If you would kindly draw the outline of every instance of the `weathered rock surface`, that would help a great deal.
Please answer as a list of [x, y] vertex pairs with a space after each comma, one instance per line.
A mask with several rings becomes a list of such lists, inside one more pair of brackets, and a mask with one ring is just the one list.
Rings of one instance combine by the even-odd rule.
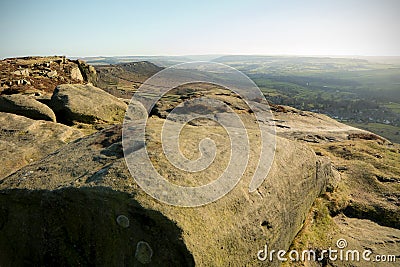
[[[149, 196], [138, 186], [126, 167], [121, 146], [121, 126], [115, 126], [69, 144], [40, 161], [27, 166], [4, 179], [0, 185], [0, 205], [3, 216], [0, 225], [0, 264], [5, 265], [10, 263], [43, 264], [78, 264], [131, 265], [149, 261], [152, 265], [191, 266], [195, 263], [200, 266], [226, 266], [230, 264], [258, 265], [257, 254], [267, 242], [271, 249], [287, 249], [300, 228], [316, 196], [323, 192], [330, 175], [325, 166], [328, 162], [321, 161], [311, 149], [299, 143], [279, 138], [274, 164], [267, 178], [257, 191], [249, 194], [248, 187], [251, 177], [251, 170], [246, 171], [241, 181], [232, 191], [218, 201], [196, 208], [175, 207], [160, 203]], [[155, 130], [164, 121], [154, 117], [150, 123], [148, 151], [158, 145]], [[156, 164], [168, 179], [174, 179], [172, 167], [166, 167], [165, 159], [159, 158]], [[191, 126], [187, 135], [196, 139], [190, 131], [199, 130], [204, 133], [216, 131], [214, 126], [206, 127]], [[129, 220], [129, 228], [121, 227], [115, 219], [123, 213]], [[147, 247], [138, 252], [137, 247], [142, 240], [148, 244], [152, 252]], [[216, 173], [224, 169], [223, 163], [210, 168]], [[9, 244], [10, 234], [19, 232], [18, 239]], [[136, 153], [145, 148], [138, 145], [131, 153]], [[188, 175], [182, 174], [181, 179], [191, 179]], [[199, 179], [210, 178], [207, 173]], [[138, 156], [137, 161], [145, 160]], [[228, 148], [221, 153], [229, 152]], [[27, 246], [22, 244], [36, 244]]]
[[83, 82], [83, 80], [84, 80], [79, 68], [80, 67], [75, 67], [71, 69], [71, 78], [75, 80], [77, 80]]
[[58, 85], [53, 93], [51, 100], [49, 104], [55, 112], [60, 122], [71, 123], [75, 121], [79, 122], [88, 123], [102, 122], [109, 123], [120, 123], [123, 121], [127, 105], [115, 97], [102, 90], [91, 85], [70, 84]]
[[10, 94], [21, 93], [28, 94], [32, 93], [51, 94], [56, 86], [62, 84], [91, 83], [96, 85], [97, 77], [95, 69], [84, 62], [80, 60], [71, 60], [63, 56], [51, 56], [47, 57], [34, 57], [12, 58], [0, 60], [0, 94]]
[[56, 123], [40, 120], [34, 120], [21, 116], [13, 114], [0, 112], [0, 160], [1, 164], [0, 173], [0, 180], [6, 176], [26, 165], [43, 157], [54, 151], [66, 143], [82, 136], [81, 132], [64, 125]]
[[[301, 267], [310, 266], [397, 266], [400, 248], [399, 235], [400, 223], [400, 194], [399, 190], [400, 172], [399, 156], [400, 148], [399, 144], [392, 144], [381, 137], [368, 132], [355, 133], [353, 129], [346, 138], [346, 132], [338, 128], [337, 140], [330, 141], [319, 138], [317, 142], [303, 141], [313, 148], [320, 157], [328, 157], [337, 170], [328, 183], [326, 193], [317, 199], [308, 217], [302, 230], [292, 243], [292, 249], [299, 251], [312, 248], [317, 251], [331, 247], [336, 250], [336, 241], [343, 238], [348, 242], [344, 252], [358, 250], [361, 254], [365, 249], [372, 250], [371, 261], [359, 260], [339, 261], [329, 260], [326, 255], [321, 262], [290, 262], [289, 266]], [[386, 261], [381, 263], [374, 261], [376, 255], [384, 255], [388, 260], [389, 254], [397, 257], [395, 262]], [[326, 134], [333, 134], [322, 130], [318, 135], [322, 137]], [[309, 125], [311, 130], [317, 126]]]
[[276, 105], [272, 105], [271, 108], [274, 111], [275, 123], [278, 135], [291, 139], [309, 143], [320, 143], [346, 140], [353, 134], [372, 134], [368, 132], [339, 122], [325, 115], [306, 111], [301, 111], [291, 107]]
[[[390, 147], [391, 155], [371, 150], [364, 146], [357, 150], [358, 139], [365, 139], [370, 133], [339, 123], [325, 116], [284, 107], [275, 111], [278, 138], [274, 162], [268, 177], [255, 192], [249, 193], [248, 188], [257, 160], [258, 147], [256, 142], [255, 119], [239, 98], [218, 89], [213, 96], [229, 104], [243, 119], [250, 138], [250, 160], [242, 179], [232, 191], [217, 201], [197, 208], [172, 207], [153, 199], [142, 190], [128, 171], [122, 150], [120, 126], [115, 126], [75, 141], [17, 171], [0, 181], [0, 265], [91, 265], [124, 266], [147, 264], [151, 266], [254, 266], [259, 265], [278, 266], [280, 262], [260, 262], [256, 255], [267, 243], [269, 250], [287, 250], [306, 220], [319, 221], [309, 210], [316, 197], [324, 192], [331, 198], [345, 186], [349, 186], [352, 199], [347, 200], [347, 195], [339, 195], [345, 203], [331, 209], [334, 222], [330, 226], [341, 237], [351, 242], [351, 248], [368, 246], [380, 252], [391, 253], [398, 248], [398, 229], [383, 227], [360, 217], [370, 217], [379, 223], [398, 228], [398, 195], [395, 190], [389, 195], [384, 195], [388, 190], [365, 174], [365, 165], [360, 166], [362, 180], [357, 173], [356, 164], [371, 161], [378, 167], [391, 165], [380, 161], [389, 156], [395, 158], [400, 149]], [[180, 185], [196, 185], [208, 183], [225, 170], [230, 151], [224, 131], [215, 124], [196, 121], [186, 127], [179, 138], [182, 152], [190, 158], [198, 157], [198, 140], [212, 136], [220, 152], [211, 166], [197, 175], [175, 170], [164, 156], [159, 132], [170, 109], [188, 97], [195, 97], [204, 92], [177, 92], [156, 105], [146, 129], [146, 147], [134, 134], [130, 137], [135, 145], [128, 152], [138, 163], [146, 160], [140, 152], [146, 149], [155, 168], [165, 179]], [[111, 117], [120, 114], [111, 107], [116, 99], [109, 100], [109, 95], [90, 85], [61, 85], [50, 102], [57, 102], [57, 115], [81, 122], [94, 122], [99, 121], [116, 122], [122, 118]], [[49, 133], [42, 129], [32, 137], [26, 133], [40, 126], [31, 126], [32, 120], [7, 113], [4, 121], [15, 118], [27, 130], [19, 131], [10, 126], [0, 136], [6, 167], [24, 157], [31, 151], [36, 151], [38, 144], [30, 150], [24, 145], [42, 141]], [[390, 199], [389, 209], [376, 213], [372, 208], [359, 215], [359, 203], [372, 203], [374, 209]], [[146, 115], [137, 102], [135, 106], [127, 116], [133, 120], [140, 120]], [[397, 181], [397, 171], [392, 165], [391, 176], [381, 180], [391, 184]], [[8, 150], [11, 143], [25, 146], [22, 152]], [[346, 169], [340, 173], [331, 167], [331, 159], [336, 166], [345, 165]], [[108, 99], [108, 109], [95, 109], [104, 103], [100, 99]], [[340, 155], [351, 162], [339, 161], [332, 155]], [[366, 237], [362, 234], [379, 233], [382, 237]], [[48, 146], [58, 147], [49, 143], [42, 144], [44, 154]], [[314, 235], [322, 236], [331, 229], [324, 229]], [[116, 105], [118, 110], [125, 109], [120, 100]], [[337, 214], [342, 212], [347, 216], [353, 215], [358, 218], [347, 218]], [[146, 176], [150, 170], [142, 168], [141, 173]], [[63, 133], [72, 130], [63, 125]], [[377, 139], [379, 148], [385, 141]], [[344, 266], [338, 263], [328, 263], [332, 266]], [[12, 171], [19, 169], [23, 165], [17, 165]], [[389, 217], [386, 211], [396, 213]], [[380, 221], [376, 218], [386, 213]], [[317, 154], [311, 147], [318, 149]]]
[[25, 95], [17, 94], [12, 95], [8, 95], [0, 96], [0, 112], [4, 112], [11, 113], [24, 116], [32, 119], [41, 120], [46, 120], [56, 122], [56, 117], [52, 109], [40, 102], [31, 97]]
[[77, 60], [76, 62], [78, 65], [83, 80], [96, 86], [98, 81], [97, 73], [95, 68], [84, 61], [82, 60]]
[[[347, 218], [346, 216], [340, 215], [335, 218], [335, 221], [339, 228], [339, 232], [334, 240], [345, 239], [348, 245], [342, 250], [355, 250], [359, 251], [360, 257], [360, 261], [330, 261], [330, 266], [345, 266], [347, 265], [365, 267], [371, 266], [371, 267], [380, 265], [385, 266], [398, 266], [398, 259], [400, 255], [400, 230], [382, 226], [375, 223], [369, 220], [353, 218]], [[373, 253], [369, 255], [370, 261], [363, 260], [362, 253], [367, 249]], [[386, 259], [381, 262], [376, 262], [376, 255], [382, 256]], [[388, 260], [391, 255], [397, 258]], [[336, 247], [334, 243], [332, 247]]]
[[[135, 258], [137, 244], [144, 239], [155, 253], [151, 258], [148, 250], [142, 251], [138, 259], [145, 262], [151, 260], [150, 266], [194, 266], [193, 258], [181, 240], [181, 231], [174, 223], [159, 212], [145, 209], [129, 194], [102, 187], [90, 188], [79, 188], [68, 187], [55, 190], [34, 190], [18, 189], [2, 190], [0, 196], [0, 248], [0, 266], [141, 266], [139, 261]], [[118, 225], [115, 218], [118, 213], [123, 213], [130, 217], [131, 224], [127, 229]]]

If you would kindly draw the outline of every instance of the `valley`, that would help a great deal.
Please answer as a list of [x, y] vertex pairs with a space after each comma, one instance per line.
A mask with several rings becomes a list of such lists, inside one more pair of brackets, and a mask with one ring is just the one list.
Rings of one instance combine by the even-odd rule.
[[[274, 56], [214, 56], [208, 56], [212, 61], [222, 63], [234, 67], [249, 76], [258, 86], [271, 103], [290, 106], [300, 109], [325, 114], [342, 122], [375, 132], [394, 142], [400, 143], [400, 61], [397, 57], [379, 58], [371, 57], [349, 58]], [[196, 57], [163, 57], [130, 57], [84, 58], [90, 63], [94, 63], [97, 69], [106, 68], [104, 64], [110, 62], [116, 66], [123, 67], [123, 63], [129, 60], [136, 59], [146, 60], [164, 67], [189, 61], [200, 60]], [[117, 84], [109, 82], [104, 88], [119, 87], [126, 90], [126, 82], [121, 81]], [[135, 77], [138, 74], [129, 74], [129, 69], [124, 75]], [[153, 72], [149, 71], [147, 75], [141, 75], [149, 78]], [[127, 87], [138, 88], [132, 84]]]

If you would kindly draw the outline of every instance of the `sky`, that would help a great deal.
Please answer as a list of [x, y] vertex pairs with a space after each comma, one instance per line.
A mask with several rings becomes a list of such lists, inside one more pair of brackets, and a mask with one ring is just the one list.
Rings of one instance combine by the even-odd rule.
[[34, 55], [99, 56], [147, 55], [246, 54], [271, 55], [351, 55], [374, 56], [400, 56], [400, 0], [283, 0], [279, 1], [257, 0], [238, 1], [232, 0], [170, 1], [126, 1], [118, 0], [102, 1], [14, 0], [0, 0], [0, 58]]

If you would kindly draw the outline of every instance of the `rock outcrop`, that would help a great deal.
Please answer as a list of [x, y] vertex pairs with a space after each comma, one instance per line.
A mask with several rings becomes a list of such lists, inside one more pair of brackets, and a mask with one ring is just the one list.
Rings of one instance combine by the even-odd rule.
[[81, 83], [89, 83], [96, 84], [97, 78], [96, 70], [81, 60], [72, 60], [62, 56], [52, 56], [48, 57], [34, 57], [12, 58], [5, 59], [0, 61], [0, 94], [14, 94], [18, 93], [33, 94], [51, 94], [56, 86], [60, 84]]
[[86, 63], [85, 61], [81, 60], [77, 60], [76, 62], [78, 65], [80, 72], [82, 76], [83, 80], [94, 85], [95, 86], [97, 85], [97, 81], [98, 79], [96, 69], [92, 66]]
[[351, 135], [366, 134], [370, 134], [369, 132], [341, 123], [325, 115], [306, 111], [302, 111], [288, 106], [272, 105], [271, 108], [274, 112], [275, 122], [277, 133], [281, 136], [291, 139], [309, 143], [322, 143], [347, 140]]
[[25, 95], [17, 94], [12, 95], [8, 95], [0, 96], [0, 112], [6, 112], [24, 116], [32, 119], [41, 120], [46, 120], [56, 122], [56, 117], [53, 111], [46, 105], [38, 101], [31, 97]]
[[80, 131], [58, 123], [40, 120], [34, 120], [21, 116], [13, 114], [0, 112], [0, 160], [2, 165], [0, 169], [0, 180], [22, 167], [39, 159], [47, 155], [69, 142], [82, 136]]
[[[374, 257], [383, 254], [386, 260], [382, 265], [387, 266], [398, 266], [398, 260], [400, 248], [400, 206], [399, 195], [400, 167], [399, 160], [400, 146], [372, 133], [341, 124], [323, 115], [307, 112], [303, 112], [287, 107], [283, 107], [275, 114], [275, 118], [281, 126], [277, 128], [277, 134], [303, 143], [313, 148], [318, 156], [329, 158], [334, 167], [333, 174], [328, 181], [326, 192], [321, 197], [317, 198], [301, 232], [296, 237], [291, 248], [298, 251], [313, 249], [317, 252], [330, 247], [336, 249], [338, 239], [345, 239], [347, 243], [345, 251], [358, 251], [362, 254], [366, 249], [371, 251], [371, 261], [359, 260], [342, 261], [329, 259], [326, 255], [321, 261], [291, 262], [288, 266], [300, 267], [309, 266], [319, 267], [324, 266], [378, 266]], [[395, 263], [392, 257], [397, 257]]]
[[121, 123], [123, 120], [127, 106], [124, 102], [102, 90], [91, 85], [69, 84], [64, 84], [56, 87], [49, 103], [56, 114], [59, 121], [69, 124], [74, 122], [93, 123], [97, 122], [114, 123]]
[[[223, 266], [239, 262], [243, 265], [258, 264], [257, 253], [267, 243], [272, 249], [287, 249], [299, 230], [316, 196], [323, 192], [330, 174], [322, 171], [330, 168], [320, 167], [330, 163], [317, 158], [313, 150], [304, 145], [278, 137], [276, 156], [270, 173], [259, 189], [252, 193], [247, 192], [252, 171], [244, 173], [243, 178], [231, 192], [216, 202], [197, 208], [187, 208], [175, 207], [160, 203], [148, 195], [138, 186], [126, 167], [121, 145], [121, 126], [115, 126], [69, 144], [38, 162], [25, 167], [3, 180], [0, 185], [0, 205], [3, 216], [0, 229], [0, 263], [5, 265], [9, 263], [50, 264], [64, 264], [105, 263], [109, 265], [131, 265], [150, 260], [153, 265], [191, 266], [195, 264], [202, 266]], [[155, 131], [150, 131], [148, 150], [157, 145]], [[126, 216], [129, 221], [129, 227], [122, 227], [117, 219], [120, 214]], [[8, 245], [9, 233], [19, 232], [18, 241]], [[155, 130], [163, 121], [155, 117], [149, 124]], [[163, 173], [169, 173], [169, 169], [165, 167], [165, 159], [159, 158], [156, 166], [163, 166]], [[205, 133], [215, 131], [215, 126], [195, 128]], [[149, 247], [143, 248], [144, 253], [136, 251], [141, 242], [146, 242]], [[216, 163], [214, 171], [221, 171], [224, 167]], [[137, 146], [136, 151], [146, 148]], [[22, 244], [36, 243], [27, 247]], [[206, 174], [199, 179], [209, 178]]]
[[[40, 81], [49, 81], [58, 86], [37, 97], [54, 110], [58, 121], [83, 130], [84, 125], [100, 131], [85, 137], [77, 129], [50, 121], [36, 120], [13, 114], [0, 112], [0, 158], [2, 165], [0, 172], [0, 265], [64, 266], [93, 265], [116, 266], [254, 266], [259, 265], [280, 266], [279, 260], [260, 262], [256, 255], [268, 244], [268, 250], [308, 249], [313, 248], [317, 251], [334, 246], [337, 238], [346, 238], [350, 249], [371, 249], [375, 253], [397, 254], [400, 242], [399, 225], [399, 194], [400, 166], [398, 162], [399, 147], [376, 135], [343, 124], [322, 115], [282, 106], [272, 105], [276, 130], [276, 151], [271, 169], [263, 183], [253, 192], [249, 192], [249, 185], [259, 159], [259, 124], [272, 125], [270, 118], [256, 118], [247, 105], [236, 95], [215, 85], [187, 84], [172, 90], [155, 105], [146, 126], [146, 142], [141, 141], [135, 131], [147, 114], [139, 102], [134, 102], [125, 119], [131, 122], [128, 135], [123, 134], [134, 145], [129, 149], [122, 150], [122, 131], [120, 123], [124, 117], [128, 101], [124, 98], [132, 94], [150, 72], [157, 72], [157, 68], [146, 62], [99, 67], [101, 79], [97, 79], [95, 70], [84, 62], [55, 57], [48, 63], [49, 57], [38, 63], [30, 58], [23, 59], [24, 65], [8, 60], [12, 81], [1, 82], [5, 93], [14, 93]], [[167, 180], [177, 185], [196, 186], [209, 183], [226, 170], [232, 151], [225, 130], [217, 123], [207, 120], [191, 120], [182, 130], [179, 136], [179, 150], [191, 160], [200, 157], [199, 141], [208, 138], [213, 140], [218, 151], [210, 167], [196, 173], [182, 171], [170, 162], [164, 153], [161, 131], [166, 120], [176, 124], [179, 120], [168, 117], [172, 109], [186, 100], [205, 96], [220, 100], [235, 112], [245, 125], [248, 138], [243, 144], [237, 139], [241, 151], [244, 144], [249, 144], [249, 160], [241, 179], [234, 189], [218, 200], [196, 208], [170, 206], [152, 198], [137, 183], [138, 176], [153, 177], [146, 168], [138, 167], [138, 174], [131, 175], [126, 164], [129, 157], [140, 164], [149, 158], [157, 172]], [[7, 102], [24, 112], [8, 111], [28, 116], [32, 109], [40, 115], [54, 116], [39, 108], [36, 100], [22, 95], [11, 95], [0, 99]], [[326, 258], [319, 262], [290, 262], [288, 266], [342, 266], [348, 263], [330, 261]], [[200, 112], [210, 111], [208, 99], [184, 105]], [[75, 84], [96, 81], [115, 97], [92, 85]], [[216, 118], [224, 118], [228, 109], [224, 107], [214, 114]], [[180, 119], [189, 117], [178, 106]], [[369, 266], [364, 262], [351, 262], [356, 266]], [[40, 74], [40, 80], [31, 80], [33, 74]], [[68, 79], [64, 78], [63, 69], [68, 71]], [[235, 125], [227, 118], [230, 128]], [[68, 84], [59, 85], [62, 80]]]
[[[353, 261], [351, 264], [356, 267], [373, 267], [378, 265], [374, 258], [376, 254], [384, 255], [386, 262], [382, 262], [382, 265], [390, 267], [391, 266], [398, 266], [398, 254], [400, 245], [400, 230], [382, 226], [369, 220], [365, 219], [349, 218], [340, 214], [334, 220], [339, 229], [337, 235], [335, 236], [335, 240], [341, 239], [345, 239], [347, 243], [346, 248], [359, 251], [360, 255], [367, 249], [371, 250], [373, 253], [370, 257], [371, 261]], [[336, 262], [331, 262], [331, 266], [336, 267], [343, 266], [345, 262], [341, 261]], [[393, 255], [397, 257], [394, 262], [393, 259], [389, 260], [388, 255]]]

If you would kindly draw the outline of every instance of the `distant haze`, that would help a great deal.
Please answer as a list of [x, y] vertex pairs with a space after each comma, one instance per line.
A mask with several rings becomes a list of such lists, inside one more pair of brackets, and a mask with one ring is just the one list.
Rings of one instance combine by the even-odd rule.
[[246, 1], [117, 1], [58, 1], [41, 0], [33, 1], [11, 0], [1, 0], [0, 5], [1, 14], [0, 19], [0, 58], [31, 55], [104, 56], [127, 55], [181, 55], [228, 54], [293, 55], [348, 55], [371, 56], [400, 56], [400, 0], [337, 0], [333, 1], [319, 0], [281, 1], [252, 0]]

